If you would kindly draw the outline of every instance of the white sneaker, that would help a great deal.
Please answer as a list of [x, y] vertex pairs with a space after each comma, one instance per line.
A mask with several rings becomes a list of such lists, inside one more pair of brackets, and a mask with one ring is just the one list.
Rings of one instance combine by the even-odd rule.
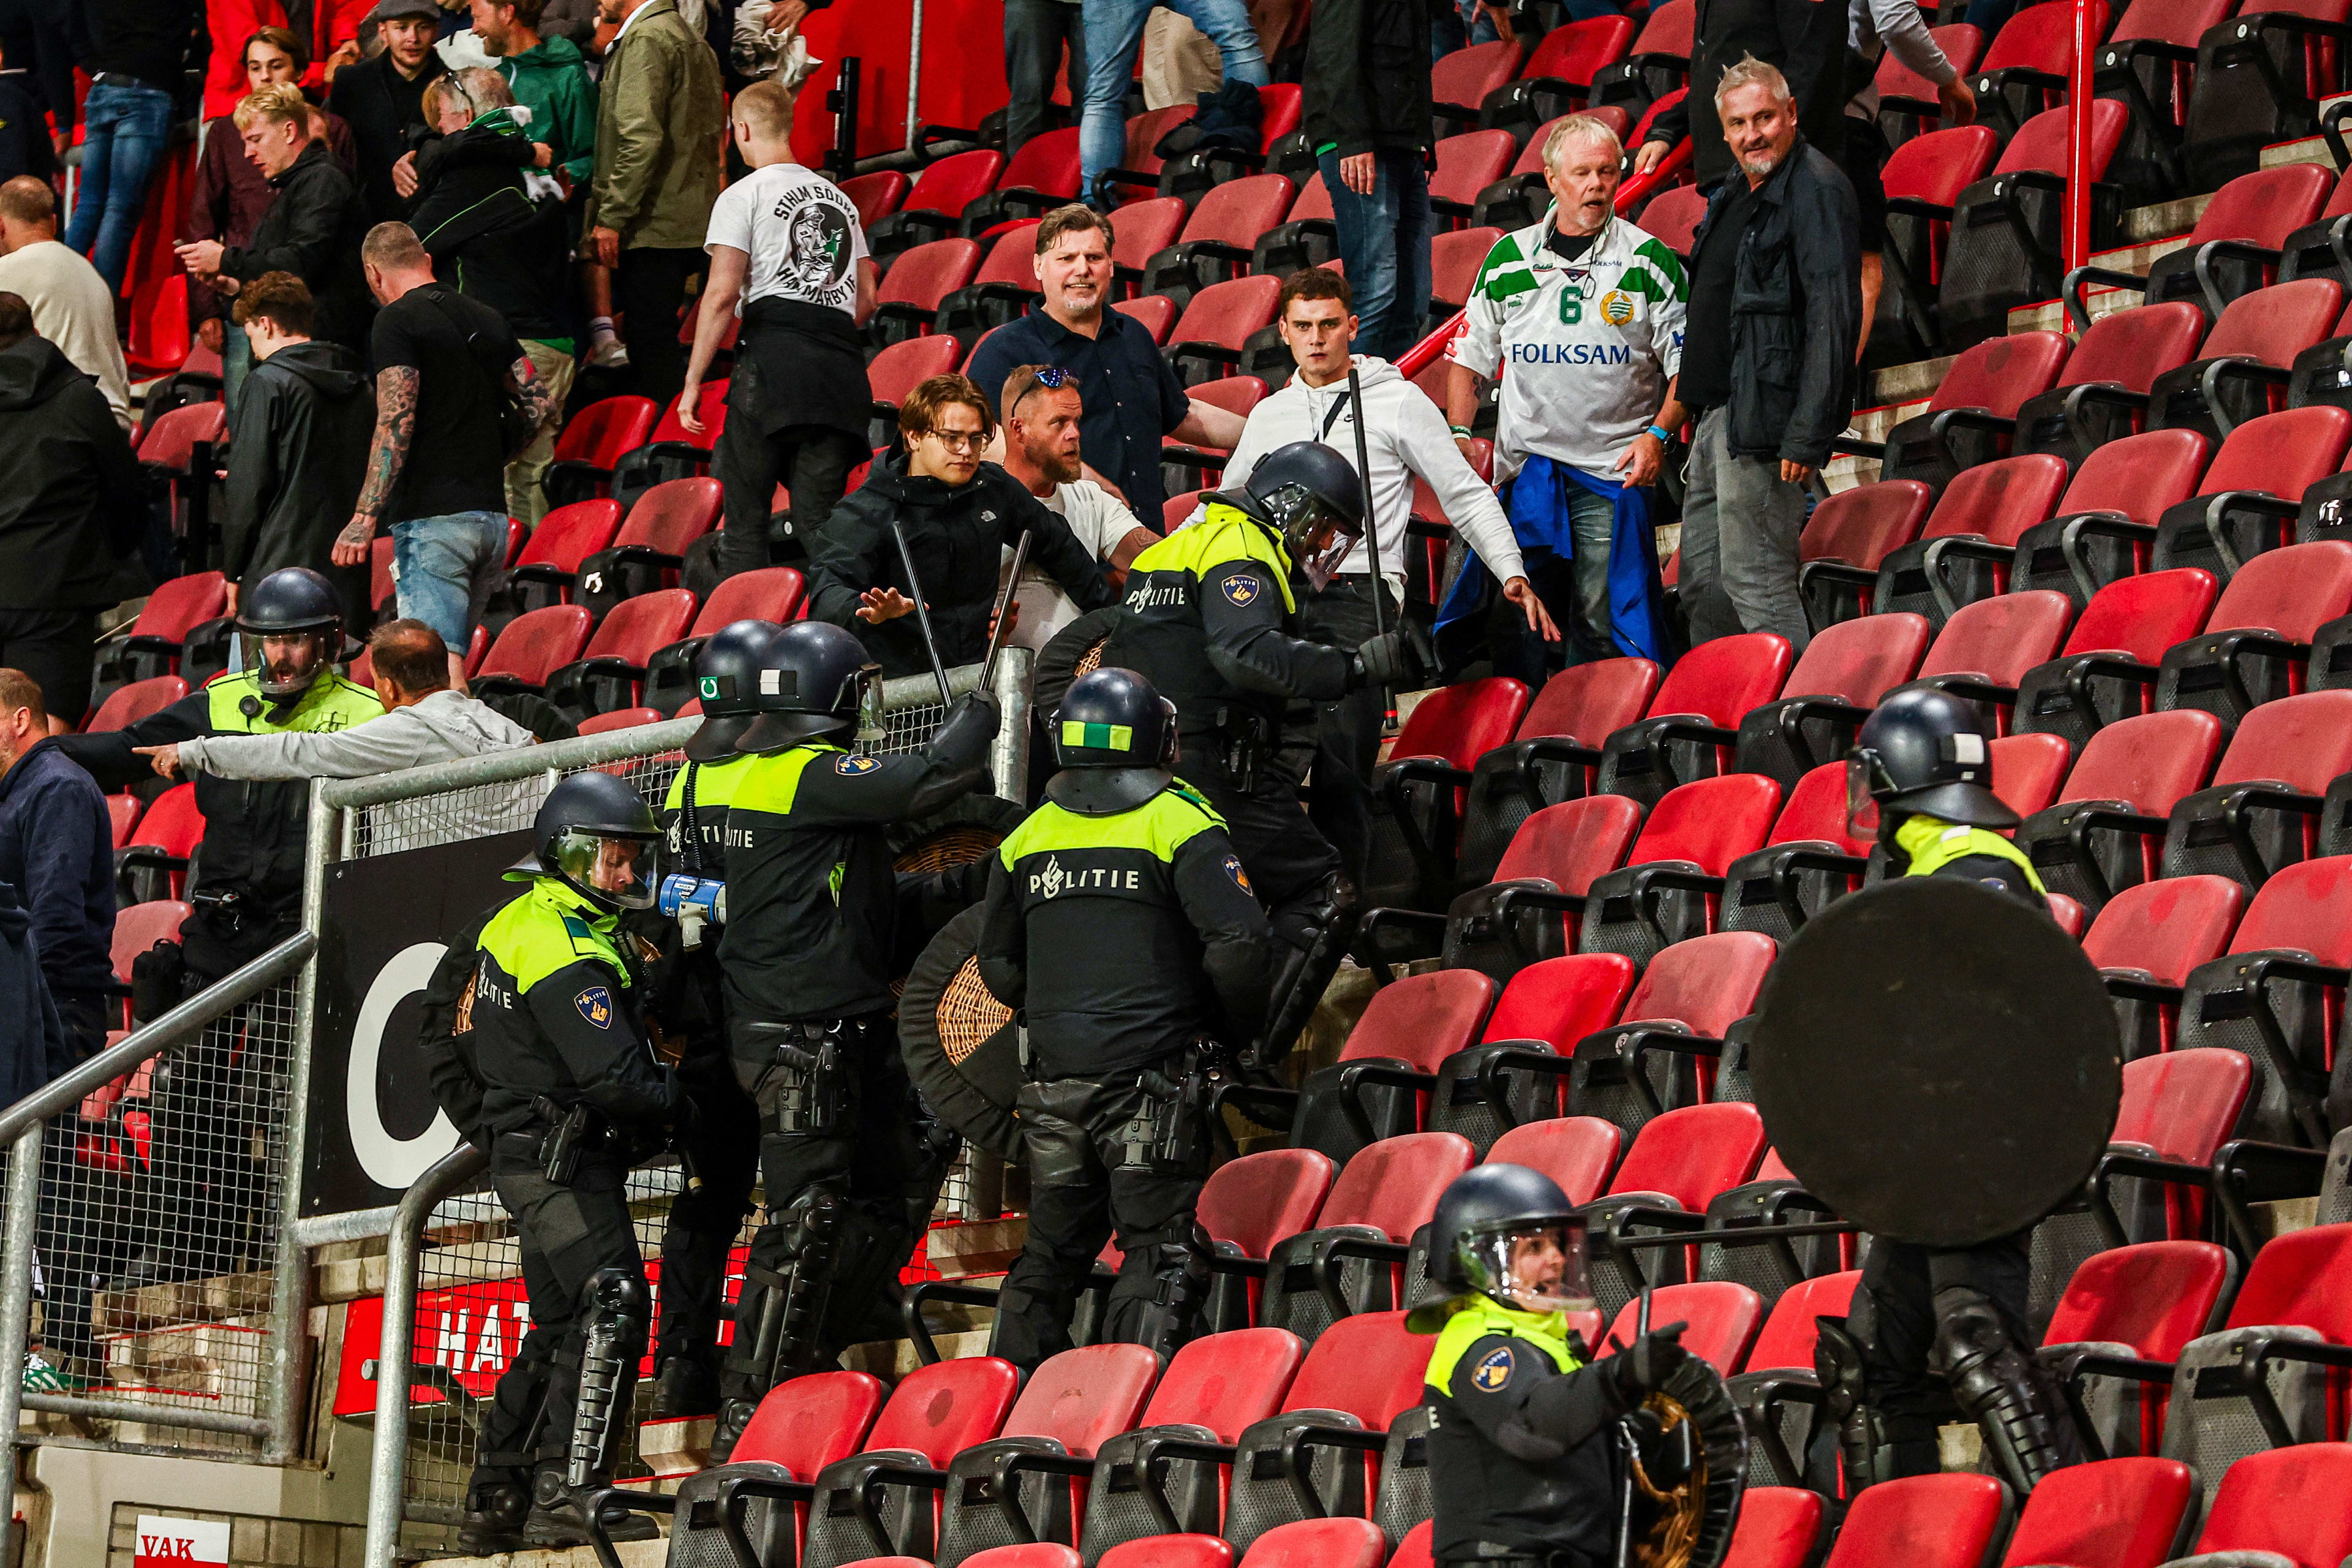
[[605, 339], [594, 345], [589, 357], [589, 363], [594, 367], [605, 369], [625, 369], [630, 363], [626, 346], [620, 339]]

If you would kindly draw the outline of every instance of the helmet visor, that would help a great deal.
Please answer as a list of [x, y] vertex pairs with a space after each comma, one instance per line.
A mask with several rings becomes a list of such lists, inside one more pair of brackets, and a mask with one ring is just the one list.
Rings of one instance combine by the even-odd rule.
[[881, 668], [878, 664], [869, 664], [861, 668], [856, 677], [857, 686], [856, 707], [857, 717], [856, 735], [860, 742], [874, 742], [886, 738], [887, 728]]
[[1318, 591], [1327, 585], [1356, 542], [1360, 531], [1358, 520], [1340, 514], [1304, 485], [1290, 484], [1277, 489], [1263, 502], [1272, 513], [1288, 552]]
[[258, 633], [239, 629], [241, 668], [257, 672], [262, 694], [279, 699], [295, 697], [307, 690], [340, 650], [341, 633], [314, 629]]
[[1460, 1244], [1463, 1273], [1477, 1289], [1493, 1299], [1537, 1313], [1589, 1310], [1595, 1305], [1588, 1277], [1585, 1223], [1577, 1216], [1557, 1215], [1518, 1218], [1489, 1227], [1474, 1228]]
[[1849, 752], [1846, 767], [1847, 826], [1850, 835], [1862, 840], [1874, 837], [1882, 823], [1878, 793], [1892, 793], [1893, 784], [1875, 749], [1858, 747]]
[[572, 828], [558, 837], [551, 850], [556, 869], [571, 883], [614, 908], [634, 910], [653, 906], [660, 881], [659, 848], [655, 837], [604, 834]]

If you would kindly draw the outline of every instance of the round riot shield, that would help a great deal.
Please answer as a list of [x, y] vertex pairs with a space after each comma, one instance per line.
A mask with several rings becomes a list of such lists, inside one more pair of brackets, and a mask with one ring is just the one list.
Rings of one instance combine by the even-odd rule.
[[1961, 1247], [2031, 1226], [2082, 1186], [2108, 1142], [2121, 1100], [2118, 1026], [2101, 977], [2079, 947], [2045, 915], [2010, 894], [1964, 878], [1913, 878], [1878, 884], [1837, 900], [1801, 929], [1775, 964], [1759, 1004], [1751, 1055], [1755, 1100], [1774, 1148], [1806, 1189], [1867, 1232], [1904, 1242]]
[[950, 919], [916, 960], [899, 1003], [898, 1020], [902, 1055], [908, 1072], [936, 1116], [972, 1143], [1013, 1162], [1023, 1158], [1023, 1142], [1012, 1110], [1022, 1079], [1013, 1015], [994, 998], [982, 981], [974, 956], [985, 911], [977, 905]]

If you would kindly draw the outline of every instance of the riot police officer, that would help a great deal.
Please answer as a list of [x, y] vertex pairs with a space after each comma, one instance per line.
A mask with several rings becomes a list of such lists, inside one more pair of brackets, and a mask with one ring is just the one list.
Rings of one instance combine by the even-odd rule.
[[1025, 1016], [1028, 1077], [1016, 1103], [1028, 1156], [1033, 1194], [1026, 1247], [1001, 1291], [992, 1351], [1026, 1369], [1069, 1344], [1068, 1321], [1076, 1291], [1114, 1227], [1125, 1259], [1106, 1313], [1106, 1339], [1145, 1344], [1168, 1356], [1191, 1334], [1210, 1280], [1193, 1213], [1208, 1169], [1204, 1110], [1221, 1041], [1247, 1038], [1265, 1005], [1267, 921], [1221, 819], [1200, 795], [1172, 778], [1178, 724], [1176, 708], [1131, 670], [1102, 667], [1072, 683], [1054, 727], [1059, 771], [1045, 786], [1046, 800], [1004, 841], [992, 865], [977, 965], [991, 992]]
[[752, 758], [730, 794], [726, 860], [729, 914], [719, 950], [737, 1074], [759, 1105], [765, 1212], [752, 1244], [723, 1385], [714, 1460], [724, 1458], [770, 1385], [827, 1361], [874, 1319], [928, 1215], [953, 1143], [931, 1139], [898, 1050], [890, 973], [901, 890], [885, 830], [933, 811], [982, 782], [1000, 714], [992, 700], [978, 692], [960, 700], [920, 753], [862, 756], [845, 749], [877, 688], [878, 671], [855, 635], [819, 621], [787, 626], [771, 647], [776, 689], [735, 745]]
[[1368, 686], [1412, 687], [1423, 674], [1403, 637], [1393, 631], [1346, 651], [1297, 637], [1299, 588], [1322, 586], [1361, 534], [1362, 489], [1356, 471], [1334, 448], [1304, 440], [1278, 448], [1255, 467], [1244, 489], [1209, 495], [1203, 519], [1146, 550], [1130, 566], [1123, 616], [1102, 649], [1101, 664], [1131, 668], [1173, 702], [1180, 719], [1176, 773], [1205, 797], [1223, 821], [1278, 935], [1289, 945], [1276, 976], [1264, 1043], [1274, 1053], [1287, 1048], [1354, 936], [1355, 892], [1341, 874], [1339, 854], [1301, 811], [1294, 780], [1275, 765], [1282, 723], [1292, 697], [1326, 702]]
[[[1877, 1239], [1870, 1250], [1854, 1303], [1844, 1321], [1822, 1318], [1815, 1357], [1826, 1404], [1838, 1426], [1849, 1489], [1940, 1468], [1936, 1429], [1957, 1415], [1978, 1423], [2000, 1476], [2021, 1496], [2051, 1470], [2078, 1457], [2056, 1393], [2035, 1362], [2027, 1318], [2031, 1269], [2029, 1229], [1973, 1247], [1945, 1249]], [[2027, 856], [1998, 830], [2015, 827], [2021, 819], [1993, 794], [1990, 738], [1974, 705], [1937, 689], [1912, 687], [1889, 695], [1864, 725], [1848, 757], [1849, 828], [1856, 837], [1874, 837], [1902, 875], [1962, 877], [1981, 880], [2046, 910], [2044, 889]]]
[[1433, 1280], [1454, 1293], [1443, 1302], [1413, 1310], [1408, 1330], [1436, 1335], [1423, 1392], [1432, 1415], [1426, 1450], [1434, 1512], [1432, 1551], [1438, 1563], [1509, 1564], [1516, 1568], [1601, 1568], [1614, 1562], [1624, 1470], [1619, 1426], [1686, 1359], [1676, 1323], [1615, 1354], [1596, 1360], [1567, 1316], [1593, 1307], [1586, 1278], [1585, 1226], [1556, 1183], [1526, 1166], [1486, 1163], [1451, 1183], [1433, 1213]]
[[[625, 1186], [634, 1154], [649, 1150], [688, 1107], [677, 1076], [656, 1059], [641, 1020], [646, 978], [618, 921], [623, 911], [651, 907], [659, 884], [659, 831], [652, 812], [625, 781], [591, 771], [568, 776], [551, 792], [533, 822], [533, 850], [506, 874], [530, 886], [483, 926], [470, 1013], [494, 1190], [514, 1221], [532, 1325], [484, 1413], [460, 1541], [473, 1553], [588, 1543], [591, 1499], [612, 1482], [614, 1456], [646, 1344], [650, 1300]], [[614, 1510], [607, 1521], [617, 1539], [649, 1539], [653, 1521]]]
[[719, 1394], [717, 1340], [728, 1257], [751, 1203], [757, 1170], [758, 1110], [737, 1079], [726, 1031], [714, 889], [723, 883], [728, 798], [751, 760], [733, 748], [759, 713], [760, 678], [781, 626], [758, 619], [732, 623], [712, 636], [698, 655], [693, 673], [705, 722], [684, 745], [685, 763], [674, 778], [659, 813], [675, 897], [666, 889], [657, 938], [663, 954], [654, 981], [657, 1016], [681, 1047], [677, 1073], [693, 1107], [697, 1136], [689, 1162], [694, 1178], [672, 1201], [662, 1242], [661, 1310], [655, 1348], [654, 1417], [667, 1418], [715, 1412]]

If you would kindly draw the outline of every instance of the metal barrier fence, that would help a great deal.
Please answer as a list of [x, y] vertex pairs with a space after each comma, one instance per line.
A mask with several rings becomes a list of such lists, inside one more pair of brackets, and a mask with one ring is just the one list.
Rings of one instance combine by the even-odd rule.
[[[378, 1568], [446, 1542], [460, 1515], [478, 1424], [474, 1404], [518, 1348], [525, 1324], [518, 1245], [502, 1207], [487, 1193], [480, 1154], [463, 1145], [419, 1177], [398, 1206], [340, 1225], [337, 1237], [389, 1235], [365, 1563]], [[329, 864], [527, 828], [547, 789], [563, 774], [596, 768], [620, 774], [658, 806], [684, 758], [677, 750], [699, 724], [691, 718], [369, 779], [322, 783], [313, 794], [309, 910], [320, 910]], [[882, 732], [860, 735], [853, 749], [869, 754], [919, 751], [946, 715], [935, 679], [924, 675], [884, 683]], [[1004, 720], [991, 757], [994, 791], [1005, 799], [1024, 798], [1028, 759], [1028, 654], [1006, 649], [995, 679]], [[631, 1193], [641, 1249], [657, 1257], [662, 1216], [678, 1179], [674, 1166], [657, 1163], [632, 1173]], [[972, 1183], [960, 1160], [941, 1197], [945, 1212], [969, 1218]], [[954, 695], [977, 689], [979, 666], [949, 671]]]

